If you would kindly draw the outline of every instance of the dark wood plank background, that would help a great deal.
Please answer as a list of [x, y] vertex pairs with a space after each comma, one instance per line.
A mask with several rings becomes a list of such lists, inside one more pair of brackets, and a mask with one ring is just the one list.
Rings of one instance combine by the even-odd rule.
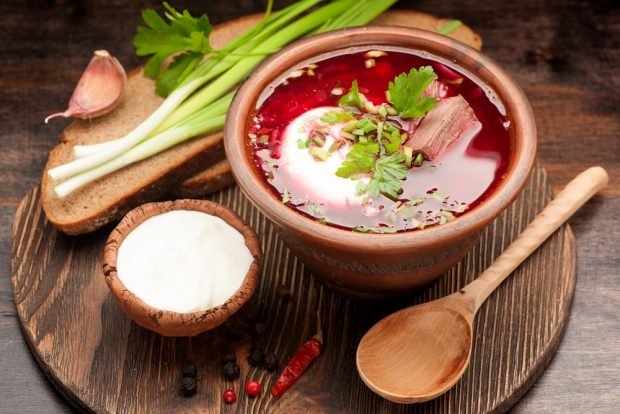
[[[484, 3], [472, 0], [400, 1], [398, 7], [419, 9], [439, 16], [460, 18], [483, 36], [483, 51], [511, 71], [528, 96], [536, 114], [539, 133], [539, 160], [546, 169], [556, 190], [588, 165], [600, 164], [609, 170], [612, 184], [571, 220], [578, 247], [578, 280], [572, 315], [564, 341], [547, 371], [515, 408], [515, 412], [579, 412], [616, 413], [620, 408], [620, 280], [620, 230], [617, 215], [620, 210], [620, 35], [620, 8], [615, 1], [533, 0]], [[93, 49], [107, 48], [129, 68], [140, 62], [132, 54], [131, 39], [139, 19], [139, 9], [159, 1], [145, 0], [128, 2], [120, 0], [77, 1], [65, 0], [31, 0], [0, 3], [0, 154], [0, 255], [4, 264], [0, 269], [0, 413], [53, 413], [73, 412], [42, 374], [29, 352], [18, 327], [10, 286], [9, 256], [11, 223], [19, 200], [39, 179], [46, 157], [66, 123], [61, 121], [45, 126], [41, 120], [49, 113], [63, 108]], [[262, 10], [265, 2], [239, 0], [195, 2], [177, 0], [174, 4], [197, 12], [206, 10], [215, 23]]]

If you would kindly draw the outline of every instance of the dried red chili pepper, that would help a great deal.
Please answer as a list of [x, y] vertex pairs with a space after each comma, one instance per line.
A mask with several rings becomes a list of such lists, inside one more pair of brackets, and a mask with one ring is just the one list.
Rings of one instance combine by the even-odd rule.
[[286, 392], [290, 387], [303, 373], [308, 367], [321, 353], [323, 345], [323, 336], [319, 318], [317, 333], [310, 339], [303, 343], [296, 353], [286, 366], [282, 373], [273, 386], [271, 392], [274, 397], [278, 398]]

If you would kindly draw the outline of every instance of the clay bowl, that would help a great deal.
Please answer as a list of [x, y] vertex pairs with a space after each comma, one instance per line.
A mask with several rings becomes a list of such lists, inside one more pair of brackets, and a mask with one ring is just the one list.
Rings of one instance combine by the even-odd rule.
[[[227, 116], [225, 128], [225, 150], [237, 183], [254, 205], [272, 221], [289, 248], [326, 283], [336, 290], [358, 296], [373, 297], [402, 293], [431, 281], [450, 269], [470, 250], [484, 228], [520, 194], [532, 169], [536, 151], [536, 133], [534, 117], [525, 95], [508, 74], [491, 60], [473, 49], [453, 39], [426, 31], [399, 27], [376, 26], [341, 30], [308, 38], [291, 45], [264, 62], [242, 85], [234, 98]], [[324, 225], [307, 218], [287, 207], [269, 190], [253, 166], [247, 142], [252, 117], [266, 89], [282, 80], [285, 73], [330, 56], [345, 53], [347, 49], [394, 47], [423, 51], [441, 60], [452, 62], [461, 71], [476, 78], [494, 91], [504, 105], [511, 123], [512, 156], [504, 179], [488, 198], [472, 210], [450, 222], [422, 230], [392, 234], [373, 234], [352, 232]]]
[[[214, 202], [199, 200], [178, 200], [163, 202], [149, 203], [138, 207], [128, 213], [111, 233], [106, 243], [103, 258], [103, 268], [105, 279], [116, 302], [121, 309], [125, 313], [140, 326], [165, 336], [193, 336], [216, 327], [224, 322], [244, 305], [252, 295], [257, 285], [262, 254], [260, 243], [253, 229], [231, 210]], [[222, 305], [202, 311], [182, 313], [158, 309], [148, 305], [143, 300], [127, 289], [117, 275], [117, 254], [120, 246], [127, 235], [148, 218], [175, 210], [186, 210], [203, 212], [220, 218], [240, 232], [245, 239], [245, 243], [254, 259], [239, 289]]]

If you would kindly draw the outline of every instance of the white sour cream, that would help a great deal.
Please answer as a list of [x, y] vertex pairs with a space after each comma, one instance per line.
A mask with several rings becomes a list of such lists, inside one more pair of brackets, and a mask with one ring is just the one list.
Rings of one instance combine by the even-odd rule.
[[179, 210], [165, 213], [147, 219], [129, 233], [119, 247], [117, 259], [117, 275], [124, 285], [147, 304], [155, 308], [183, 313], [205, 310], [222, 304], [232, 296], [241, 285], [253, 260], [253, 256], [245, 244], [244, 237], [233, 227], [220, 218], [200, 212]]
[[336, 176], [336, 172], [346, 158], [349, 148], [348, 144], [343, 146], [324, 161], [316, 161], [306, 148], [299, 148], [298, 140], [305, 141], [312, 126], [318, 124], [331, 130], [326, 136], [325, 149], [330, 147], [346, 123], [327, 124], [319, 120], [326, 113], [332, 111], [344, 111], [338, 107], [319, 107], [308, 111], [296, 118], [287, 126], [281, 146], [281, 154], [279, 164], [279, 169], [296, 181], [296, 190], [304, 197], [318, 204], [323, 204], [338, 208], [362, 205], [362, 197], [356, 195], [356, 188], [358, 181]]

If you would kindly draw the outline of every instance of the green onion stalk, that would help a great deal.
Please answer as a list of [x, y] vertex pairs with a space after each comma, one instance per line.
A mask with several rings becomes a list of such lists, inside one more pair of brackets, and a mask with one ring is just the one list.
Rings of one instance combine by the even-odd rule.
[[216, 131], [223, 127], [226, 113], [236, 86], [241, 81], [268, 56], [296, 39], [308, 35], [346, 27], [363, 25], [369, 22], [395, 3], [397, 0], [335, 0], [312, 11], [309, 10], [324, 0], [303, 0], [275, 13], [270, 13], [272, 4], [270, 0], [264, 19], [257, 25], [221, 49], [212, 53], [185, 78], [150, 116], [124, 137], [104, 143], [74, 148], [74, 160], [52, 169], [48, 173], [52, 180], [66, 180], [54, 188], [57, 197], [64, 197], [84, 185], [133, 163], [140, 161], [196, 136]]
[[258, 25], [249, 30], [220, 50], [195, 69], [166, 99], [157, 110], [126, 136], [122, 138], [100, 144], [74, 147], [74, 156], [85, 160], [78, 160], [53, 169], [49, 171], [51, 178], [57, 180], [70, 177], [83, 170], [89, 165], [96, 165], [111, 159], [145, 139], [165, 130], [173, 124], [162, 127], [162, 120], [166, 119], [186, 98], [208, 82], [213, 80], [228, 70], [244, 56], [255, 47], [266, 40], [290, 21], [317, 4], [323, 0], [305, 0], [294, 4], [274, 15], [270, 14], [273, 1], [270, 0], [265, 17]]

